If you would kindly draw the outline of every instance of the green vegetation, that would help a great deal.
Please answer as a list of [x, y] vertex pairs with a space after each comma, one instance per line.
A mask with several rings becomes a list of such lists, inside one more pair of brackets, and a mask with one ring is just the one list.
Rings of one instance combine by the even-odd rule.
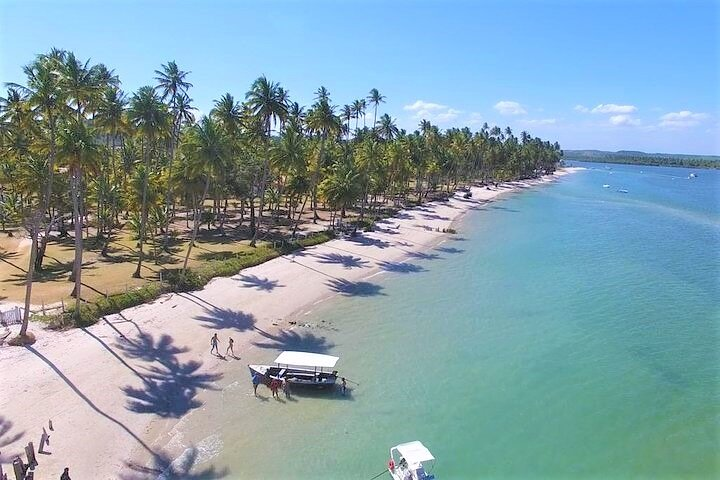
[[163, 271], [163, 281], [148, 284], [144, 286], [101, 298], [92, 303], [81, 304], [79, 313], [73, 306], [62, 314], [33, 317], [37, 320], [58, 328], [69, 326], [85, 327], [93, 324], [104, 316], [120, 312], [125, 309], [146, 303], [155, 299], [164, 293], [199, 290], [215, 277], [227, 277], [238, 274], [243, 269], [258, 265], [281, 255], [303, 248], [323, 243], [334, 238], [333, 232], [321, 232], [292, 243], [283, 242], [274, 247], [264, 245], [252, 251], [208, 260], [196, 269], [169, 269]]
[[[43, 271], [48, 242], [71, 235], [75, 247], [72, 271], [75, 322], [81, 326], [103, 314], [154, 298], [164, 286], [145, 287], [132, 294], [119, 294], [93, 305], [82, 305], [83, 253], [90, 245], [106, 255], [112, 236], [125, 228], [137, 239], [133, 277], [140, 278], [150, 258], [159, 263], [159, 249], [170, 254], [172, 240], [184, 213], [188, 241], [182, 268], [167, 273], [173, 289], [198, 288], [214, 276], [231, 274], [279, 254], [280, 250], [264, 249], [230, 258], [210, 258], [200, 267], [190, 270], [187, 265], [201, 224], [215, 225], [224, 237], [230, 200], [240, 204], [240, 226], [248, 213], [250, 246], [279, 237], [274, 227], [284, 221], [286, 239], [293, 243], [306, 210], [316, 223], [323, 208], [331, 211], [331, 223], [344, 220], [349, 211], [358, 212], [361, 227], [372, 228], [363, 221], [381, 216], [389, 203], [398, 208], [410, 199], [446, 198], [459, 184], [477, 180], [488, 182], [534, 177], [553, 172], [562, 156], [560, 146], [522, 132], [517, 138], [509, 128], [483, 126], [478, 132], [454, 128], [443, 131], [424, 119], [413, 133], [398, 128], [393, 118], [379, 111], [386, 98], [373, 88], [367, 97], [341, 107], [333, 104], [325, 86], [316, 90], [314, 103], [307, 108], [291, 101], [286, 89], [263, 76], [254, 81], [240, 103], [229, 92], [221, 95], [208, 115], [196, 121], [193, 114], [189, 75], [171, 61], [155, 72], [155, 85], [142, 87], [128, 97], [121, 89], [119, 77], [104, 65], [81, 60], [71, 52], [54, 49], [24, 66], [25, 84], [9, 83], [6, 97], [0, 100], [0, 224], [24, 227], [31, 242], [25, 296], [25, 316], [20, 335], [25, 335], [35, 271]], [[372, 108], [372, 125], [366, 127], [366, 108]], [[95, 242], [82, 242], [88, 239], [92, 230]]]
[[627, 151], [609, 152], [594, 150], [565, 150], [564, 153], [565, 160], [572, 161], [572, 160], [590, 162], [657, 166], [720, 169], [720, 157], [716, 156], [702, 155], [664, 154], [648, 153], [632, 151]]

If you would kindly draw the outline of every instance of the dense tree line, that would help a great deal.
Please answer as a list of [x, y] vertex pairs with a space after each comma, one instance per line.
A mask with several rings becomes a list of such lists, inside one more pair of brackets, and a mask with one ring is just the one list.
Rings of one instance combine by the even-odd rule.
[[716, 169], [720, 169], [720, 157], [687, 155], [662, 155], [648, 154], [637, 152], [613, 152], [591, 151], [565, 151], [566, 160], [570, 160], [605, 163], [638, 165], [693, 168]]
[[24, 84], [7, 83], [7, 95], [0, 102], [0, 218], [2, 226], [22, 224], [32, 242], [25, 303], [29, 307], [34, 271], [42, 269], [47, 245], [54, 235], [74, 236], [75, 260], [71, 278], [75, 281], [74, 297], [80, 299], [83, 245], [92, 228], [94, 245], [105, 255], [108, 243], [121, 227], [133, 229], [139, 253], [134, 275], [139, 277], [148, 246], [167, 250], [173, 222], [181, 209], [188, 212], [189, 245], [185, 257], [185, 268], [201, 223], [213, 223], [224, 233], [229, 198], [241, 203], [241, 223], [248, 211], [251, 246], [261, 239], [270, 222], [283, 215], [291, 222], [293, 238], [303, 215], [311, 212], [315, 223], [323, 206], [342, 219], [353, 208], [362, 220], [373, 217], [384, 202], [402, 203], [410, 194], [421, 199], [439, 188], [449, 192], [460, 183], [475, 180], [487, 182], [531, 177], [553, 172], [562, 155], [560, 146], [523, 133], [517, 138], [509, 128], [483, 126], [478, 132], [454, 128], [443, 131], [424, 119], [413, 133], [398, 128], [394, 119], [380, 111], [385, 99], [375, 88], [365, 97], [340, 106], [334, 104], [324, 86], [316, 90], [313, 104], [305, 108], [291, 100], [287, 89], [263, 76], [254, 81], [241, 101], [227, 92], [216, 101], [209, 115], [196, 120], [190, 96], [190, 74], [170, 61], [155, 72], [155, 83], [126, 95], [117, 75], [104, 65], [81, 60], [71, 52], [54, 49], [24, 66]]

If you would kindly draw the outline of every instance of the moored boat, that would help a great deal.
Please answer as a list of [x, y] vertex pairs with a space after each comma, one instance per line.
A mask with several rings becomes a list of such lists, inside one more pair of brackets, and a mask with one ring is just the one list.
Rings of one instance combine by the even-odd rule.
[[434, 475], [428, 472], [428, 466], [430, 471], [434, 465], [435, 459], [431, 452], [419, 441], [414, 441], [395, 446], [390, 449], [390, 459], [388, 463], [388, 470], [394, 480], [429, 480], [436, 479]]
[[327, 388], [335, 385], [337, 380], [337, 371], [333, 370], [340, 357], [307, 352], [283, 351], [275, 360], [275, 365], [249, 365], [251, 376], [260, 374], [262, 383], [269, 383], [273, 378], [286, 381], [293, 386], [303, 386], [323, 388]]

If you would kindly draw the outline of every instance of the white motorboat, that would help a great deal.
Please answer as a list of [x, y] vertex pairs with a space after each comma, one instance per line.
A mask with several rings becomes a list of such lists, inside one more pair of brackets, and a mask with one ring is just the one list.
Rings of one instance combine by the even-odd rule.
[[603, 184], [603, 188], [610, 188], [610, 185], [608, 184]]
[[332, 370], [340, 357], [314, 353], [293, 351], [283, 351], [275, 360], [275, 365], [249, 365], [251, 376], [260, 374], [262, 383], [269, 384], [272, 379], [284, 380], [294, 386], [307, 386], [323, 388], [334, 386], [337, 379], [337, 371]]
[[388, 469], [391, 475], [394, 480], [429, 480], [436, 479], [434, 475], [428, 472], [428, 468], [432, 471], [435, 459], [431, 452], [419, 441], [414, 441], [395, 446], [390, 449], [390, 459], [388, 463]]

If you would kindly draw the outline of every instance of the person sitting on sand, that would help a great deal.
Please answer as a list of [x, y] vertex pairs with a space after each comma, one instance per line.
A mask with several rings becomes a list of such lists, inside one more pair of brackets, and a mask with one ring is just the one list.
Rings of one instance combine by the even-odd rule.
[[69, 475], [69, 468], [67, 467], [65, 467], [63, 472], [60, 478], [60, 480], [71, 480], [71, 478]]

